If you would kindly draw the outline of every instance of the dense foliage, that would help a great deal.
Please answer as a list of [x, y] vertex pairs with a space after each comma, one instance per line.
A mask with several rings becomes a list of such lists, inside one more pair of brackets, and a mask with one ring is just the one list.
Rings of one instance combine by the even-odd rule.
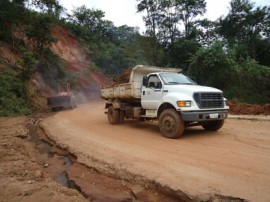
[[214, 86], [220, 89], [224, 89], [225, 97], [239, 102], [260, 103], [264, 103], [269, 102], [270, 94], [269, 87], [270, 89], [270, 68], [266, 66], [259, 65], [254, 59], [244, 60], [239, 63], [237, 55], [233, 52], [225, 52], [222, 43], [218, 42], [207, 48], [202, 48], [193, 56], [192, 61], [189, 67], [188, 73], [196, 77], [198, 83], [205, 85]]
[[113, 75], [114, 74], [119, 74], [126, 68], [131, 67], [139, 63], [146, 63], [145, 55], [140, 45], [141, 45], [142, 36], [139, 33], [138, 29], [136, 28], [125, 25], [118, 27], [114, 26], [112, 22], [104, 19], [104, 12], [100, 10], [94, 9], [89, 9], [84, 6], [82, 6], [74, 10], [73, 10], [66, 20], [66, 24], [70, 29], [75, 36], [80, 39], [82, 43], [90, 50], [89, 54], [94, 64], [100, 68], [100, 70], [107, 74]]
[[[108, 20], [104, 19], [105, 13], [101, 10], [83, 6], [76, 8], [70, 13], [64, 13], [64, 9], [57, 0], [0, 0], [0, 44], [8, 44], [16, 54], [20, 55], [20, 59], [17, 64], [11, 64], [0, 58], [0, 62], [8, 67], [0, 72], [1, 79], [0, 100], [1, 114], [6, 115], [10, 113], [29, 113], [28, 100], [25, 94], [25, 89], [32, 74], [36, 71], [40, 72], [47, 83], [53, 87], [60, 81], [72, 81], [73, 76], [68, 74], [63, 67], [63, 61], [49, 50], [52, 43], [58, 40], [51, 35], [51, 25], [59, 24], [68, 28], [86, 50], [92, 62], [91, 66], [108, 75], [118, 75], [125, 69], [140, 64], [182, 68], [184, 72], [196, 77], [198, 83], [217, 87], [223, 90], [227, 98], [245, 102], [257, 102], [261, 103], [270, 102], [269, 86], [270, 82], [270, 6], [257, 7], [249, 0], [231, 0], [229, 13], [215, 21], [211, 21], [207, 19], [201, 19], [206, 11], [206, 0], [163, 0], [159, 1], [147, 0], [137, 0], [137, 11], [145, 13], [144, 20], [146, 27], [146, 32], [142, 35], [138, 28], [125, 25], [118, 27]], [[7, 107], [10, 112], [3, 112]], [[25, 44], [25, 37], [29, 43]]]
[[[152, 64], [156, 64], [155, 58], [160, 58], [160, 52], [166, 57], [162, 61], [164, 66], [181, 67], [184, 71], [197, 79], [198, 83], [219, 88], [224, 91], [227, 98], [243, 102], [260, 103], [270, 102], [270, 93], [269, 89], [270, 77], [270, 8], [269, 6], [257, 7], [249, 0], [232, 0], [230, 3], [230, 10], [228, 14], [213, 22], [206, 19], [198, 20], [197, 16], [203, 16], [205, 12], [206, 4], [205, 0], [183, 0], [185, 1], [173, 0], [156, 1], [150, 0], [138, 0], [138, 12], [144, 11], [145, 15], [144, 19], [147, 30], [146, 34], [152, 38], [152, 47], [154, 54], [153, 61], [148, 61]], [[181, 25], [185, 29], [180, 29]]]
[[[0, 115], [8, 116], [14, 114], [28, 114], [31, 110], [27, 90], [31, 76], [36, 71], [42, 72], [41, 73], [48, 85], [55, 86], [57, 79], [64, 78], [65, 74], [61, 67], [62, 63], [58, 56], [54, 55], [49, 49], [51, 44], [57, 40], [52, 36], [50, 28], [52, 24], [58, 22], [59, 12], [61, 9], [57, 1], [51, 0], [35, 0], [31, 1], [23, 0], [16, 0], [12, 1], [6, 0], [0, 0], [0, 46], [10, 47], [14, 54], [19, 56], [15, 63], [10, 61], [6, 58], [0, 57], [0, 63], [6, 67], [0, 70]], [[35, 7], [41, 9], [42, 12], [33, 11], [28, 9], [26, 5], [30, 7], [37, 6]], [[28, 44], [23, 40], [27, 37]]]
[[0, 70], [0, 115], [5, 116], [9, 116], [13, 114], [26, 114], [30, 113], [30, 110], [28, 105], [26, 101], [27, 99], [26, 93], [25, 90], [25, 83], [21, 80], [20, 76], [15, 70], [11, 69], [6, 69], [4, 70]]

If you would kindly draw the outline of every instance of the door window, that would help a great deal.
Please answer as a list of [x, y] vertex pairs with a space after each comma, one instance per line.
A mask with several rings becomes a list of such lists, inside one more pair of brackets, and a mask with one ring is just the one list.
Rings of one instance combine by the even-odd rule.
[[160, 89], [162, 86], [161, 82], [157, 75], [151, 75], [148, 80], [148, 83], [147, 87], [151, 88]]

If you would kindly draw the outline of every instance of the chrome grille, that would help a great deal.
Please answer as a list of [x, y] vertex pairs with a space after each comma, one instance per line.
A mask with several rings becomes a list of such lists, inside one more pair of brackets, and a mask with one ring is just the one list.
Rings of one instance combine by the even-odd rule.
[[194, 99], [199, 107], [200, 108], [222, 108], [224, 107], [223, 94], [221, 93], [194, 93]]

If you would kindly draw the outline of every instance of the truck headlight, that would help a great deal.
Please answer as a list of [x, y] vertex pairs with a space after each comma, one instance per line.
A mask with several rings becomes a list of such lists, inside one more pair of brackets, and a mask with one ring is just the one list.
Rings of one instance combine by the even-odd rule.
[[177, 101], [177, 106], [180, 107], [191, 107], [191, 101]]

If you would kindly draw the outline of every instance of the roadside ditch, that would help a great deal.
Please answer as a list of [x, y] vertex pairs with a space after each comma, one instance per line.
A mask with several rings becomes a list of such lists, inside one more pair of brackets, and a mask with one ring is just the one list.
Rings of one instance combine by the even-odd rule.
[[107, 175], [97, 170], [93, 167], [89, 167], [76, 161], [77, 157], [66, 150], [59, 147], [53, 140], [49, 139], [43, 130], [38, 124], [31, 124], [36, 121], [31, 120], [29, 126], [29, 133], [25, 140], [29, 141], [35, 144], [36, 154], [35, 152], [36, 162], [42, 167], [42, 171], [50, 175], [52, 179], [61, 185], [68, 188], [75, 189], [90, 201], [148, 201], [159, 202], [163, 201], [170, 202], [189, 201], [186, 197], [185, 199], [169, 190], [163, 190], [155, 184], [151, 185], [147, 184], [143, 185], [135, 183], [112, 176]]

